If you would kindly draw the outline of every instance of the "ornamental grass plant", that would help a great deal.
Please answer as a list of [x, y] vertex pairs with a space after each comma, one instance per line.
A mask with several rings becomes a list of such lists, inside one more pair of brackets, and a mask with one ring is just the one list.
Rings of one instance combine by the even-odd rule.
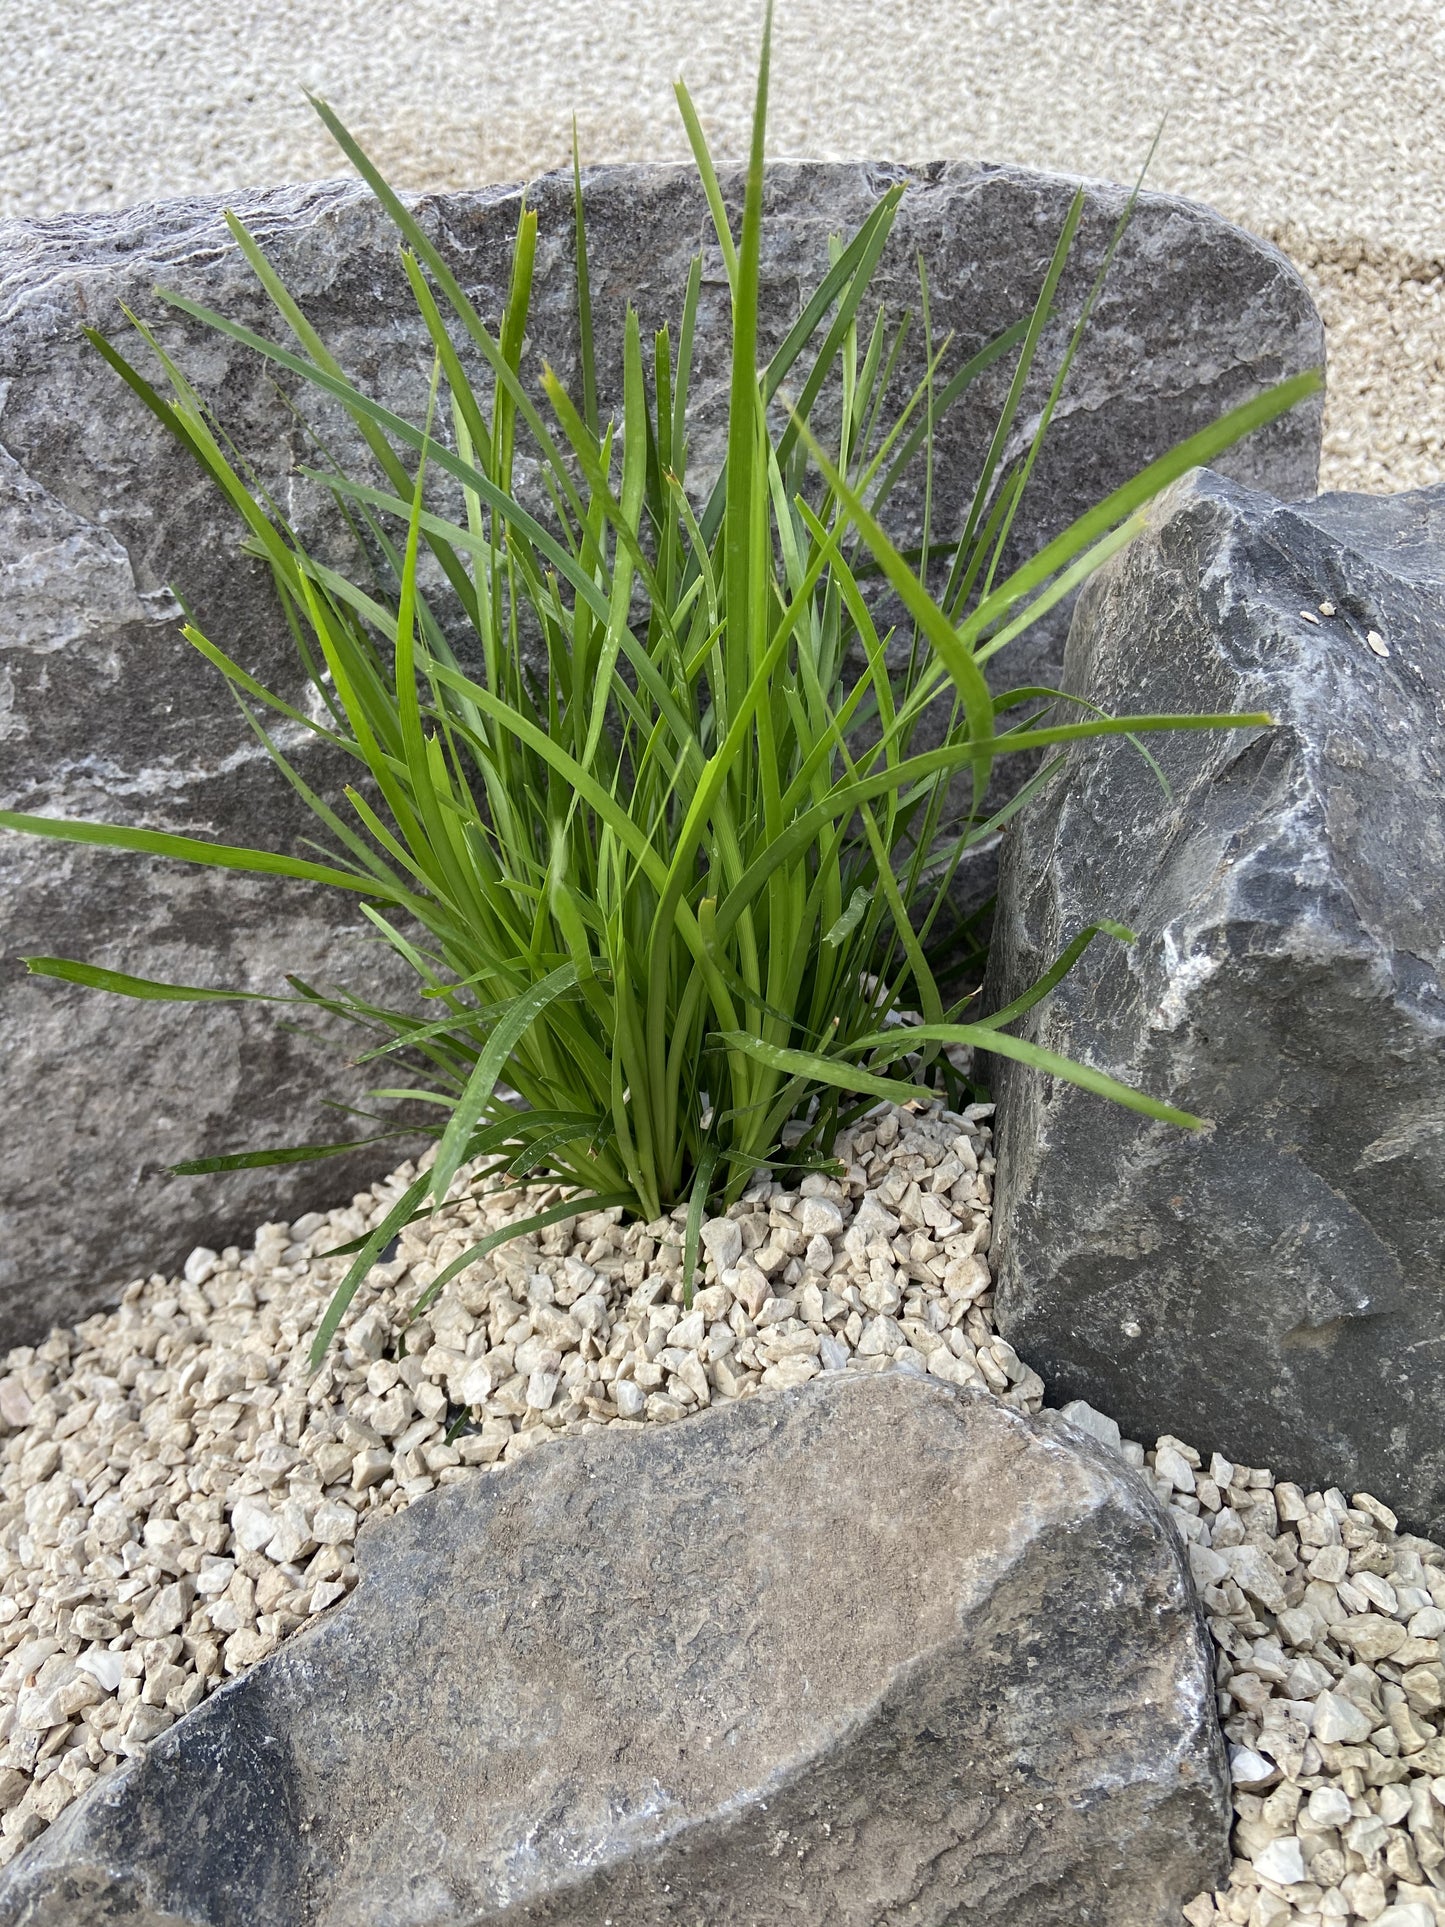
[[[359, 1248], [315, 1341], [319, 1360], [359, 1283], [399, 1229], [443, 1200], [464, 1166], [478, 1188], [542, 1175], [568, 1187], [563, 1202], [473, 1247], [433, 1281], [423, 1303], [492, 1244], [573, 1213], [617, 1205], [650, 1220], [686, 1202], [689, 1282], [703, 1213], [734, 1200], [760, 1167], [820, 1165], [841, 1120], [950, 1076], [949, 1047], [1005, 1054], [1177, 1126], [1196, 1123], [1164, 1102], [1017, 1038], [1007, 1028], [1054, 985], [1103, 926], [1080, 932], [1028, 996], [984, 1016], [946, 991], [950, 884], [960, 860], [1048, 779], [1050, 762], [991, 816], [983, 803], [995, 760], [1105, 734], [1266, 724], [1267, 716], [1110, 716], [1074, 712], [1050, 689], [990, 690], [985, 666], [1126, 542], [1158, 490], [1291, 406], [1319, 384], [1312, 374], [1279, 385], [1173, 450], [1008, 573], [1004, 550], [1099, 285], [1078, 317], [1023, 454], [1007, 458], [1084, 203], [1075, 196], [1034, 306], [961, 364], [929, 336], [927, 274], [920, 270], [920, 322], [869, 311], [868, 290], [904, 190], [893, 186], [845, 244], [772, 358], [759, 367], [759, 277], [769, 46], [765, 32], [741, 222], [735, 233], [687, 90], [676, 90], [732, 289], [732, 355], [725, 465], [706, 491], [688, 475], [690, 388], [702, 263], [694, 260], [677, 321], [648, 340], [627, 312], [617, 416], [599, 406], [581, 176], [574, 157], [576, 298], [582, 393], [523, 377], [538, 220], [523, 202], [504, 313], [480, 314], [427, 234], [326, 104], [316, 110], [400, 230], [402, 267], [435, 349], [430, 406], [421, 422], [390, 412], [347, 376], [240, 221], [226, 218], [289, 337], [270, 339], [175, 293], [164, 298], [345, 409], [375, 465], [364, 475], [321, 464], [309, 472], [354, 527], [360, 564], [350, 574], [316, 560], [231, 446], [222, 426], [152, 330], [130, 317], [161, 372], [161, 386], [98, 333], [93, 345], [223, 489], [267, 562], [315, 697], [309, 711], [284, 700], [192, 622], [183, 633], [226, 679], [260, 740], [316, 817], [320, 849], [308, 855], [237, 848], [161, 831], [6, 814], [7, 828], [343, 889], [417, 974], [419, 1007], [393, 1010], [293, 978], [278, 1002], [311, 1005], [361, 1026], [379, 1108], [421, 1104], [435, 1120], [436, 1158]], [[1012, 375], [960, 529], [932, 528], [934, 437], [949, 408], [995, 363]], [[68, 959], [29, 958], [31, 971], [135, 997], [205, 1001], [254, 993], [155, 983]], [[905, 555], [885, 532], [894, 490], [921, 473], [923, 540]], [[298, 733], [325, 743], [337, 776], [324, 795], [305, 780], [284, 747]], [[330, 1155], [353, 1144], [254, 1150], [176, 1168], [185, 1173]], [[897, 379], [906, 332], [921, 325], [926, 371], [906, 394]], [[519, 445], [541, 479], [521, 499]]]

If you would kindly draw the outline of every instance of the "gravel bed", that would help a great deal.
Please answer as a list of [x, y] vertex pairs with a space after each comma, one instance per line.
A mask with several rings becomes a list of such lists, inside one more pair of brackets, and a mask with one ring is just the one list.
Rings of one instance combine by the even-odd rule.
[[1326, 326], [1327, 380], [1320, 479], [1321, 491], [1340, 490], [1381, 494], [1436, 485], [1445, 477], [1445, 263], [1388, 247], [1316, 239], [1308, 234], [1286, 231], [1273, 236], [1303, 275]]
[[[689, 1313], [681, 1304], [682, 1211], [644, 1227], [598, 1212], [499, 1249], [466, 1271], [422, 1320], [406, 1325], [416, 1295], [481, 1230], [544, 1207], [556, 1188], [472, 1199], [464, 1173], [442, 1213], [409, 1229], [356, 1299], [326, 1366], [307, 1372], [308, 1346], [346, 1259], [322, 1255], [377, 1223], [416, 1171], [409, 1163], [343, 1209], [259, 1228], [252, 1250], [194, 1251], [181, 1277], [132, 1283], [119, 1308], [8, 1354], [0, 1384], [0, 1862], [42, 1831], [85, 1788], [351, 1590], [359, 1524], [556, 1436], [606, 1424], [673, 1421], [711, 1402], [800, 1384], [819, 1371], [909, 1369], [1037, 1411], [1044, 1384], [992, 1328], [990, 1106], [953, 1114], [937, 1106], [874, 1112], [837, 1146], [847, 1178], [806, 1177], [796, 1191], [762, 1179], [704, 1232], [705, 1278]], [[1189, 1926], [1372, 1922], [1394, 1927], [1445, 1924], [1445, 1747], [1440, 1639], [1445, 1630], [1445, 1550], [1399, 1531], [1389, 1509], [1368, 1494], [1311, 1493], [1165, 1436], [1148, 1451], [1087, 1405], [1066, 1410], [1153, 1481], [1185, 1538], [1215, 1645], [1216, 1677], [1235, 1784], [1235, 1863], [1230, 1887], [1185, 1909]]]
[[482, 1465], [514, 1458], [552, 1437], [600, 1425], [672, 1421], [709, 1402], [802, 1383], [821, 1369], [914, 1368], [1038, 1409], [1044, 1387], [991, 1327], [989, 1106], [964, 1115], [888, 1113], [840, 1144], [847, 1181], [806, 1176], [798, 1193], [761, 1180], [727, 1218], [704, 1225], [705, 1279], [688, 1314], [680, 1304], [684, 1209], [649, 1225], [620, 1225], [618, 1210], [587, 1215], [496, 1250], [463, 1273], [424, 1319], [406, 1324], [417, 1295], [480, 1231], [536, 1211], [562, 1195], [556, 1187], [472, 1199], [463, 1173], [444, 1211], [408, 1229], [356, 1298], [326, 1364], [311, 1375], [306, 1356], [327, 1301], [349, 1260], [322, 1255], [377, 1224], [416, 1172], [409, 1163], [343, 1209], [259, 1228], [252, 1250], [193, 1251], [180, 1278], [151, 1277], [128, 1286], [119, 1308], [8, 1354], [0, 1389], [0, 1761], [0, 1860], [41, 1831], [78, 1793], [351, 1589], [358, 1526]]
[[[1442, 1735], [1441, 1635], [1445, 1632], [1445, 1549], [1399, 1530], [1394, 1512], [1369, 1493], [1312, 1492], [1214, 1453], [1206, 1464], [1192, 1447], [1166, 1434], [1144, 1458], [1149, 1475], [1185, 1537], [1214, 1645], [1219, 1709], [1230, 1751], [1235, 1806], [1234, 1865], [1229, 1890], [1196, 1898], [1184, 1911], [1192, 1927], [1223, 1921], [1256, 1927], [1364, 1921], [1383, 1927], [1432, 1927], [1445, 1920], [1445, 1739]], [[1077, 1403], [1064, 1411], [1132, 1460], [1138, 1456], [1107, 1417]]]

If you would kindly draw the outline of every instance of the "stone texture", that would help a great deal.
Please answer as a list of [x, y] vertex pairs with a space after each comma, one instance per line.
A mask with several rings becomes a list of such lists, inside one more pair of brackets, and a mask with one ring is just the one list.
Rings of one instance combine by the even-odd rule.
[[[296, 694], [295, 658], [260, 564], [237, 553], [238, 526], [189, 462], [80, 337], [82, 323], [127, 337], [122, 301], [151, 320], [319, 552], [332, 553], [336, 529], [294, 467], [315, 454], [270, 377], [246, 352], [165, 310], [152, 293], [157, 281], [267, 330], [280, 327], [224, 229], [214, 200], [0, 225], [0, 807], [107, 817], [284, 848], [311, 824], [250, 738], [216, 674], [178, 639], [173, 582], [206, 630], [252, 671]], [[0, 1206], [0, 1345], [95, 1308], [129, 1275], [333, 1196], [392, 1161], [168, 1182], [164, 1167], [186, 1156], [338, 1134], [321, 1098], [354, 1090], [330, 1056], [279, 1033], [259, 1011], [132, 1006], [21, 977], [24, 952], [77, 953], [142, 974], [276, 989], [288, 968], [380, 994], [396, 975], [361, 935], [353, 905], [290, 883], [236, 881], [121, 856], [51, 849], [7, 837], [0, 846], [0, 895], [6, 906], [0, 981]], [[1035, 545], [1142, 463], [1266, 383], [1322, 360], [1322, 330], [1304, 287], [1282, 256], [1195, 205], [1144, 196], [1016, 526], [1018, 547]], [[911, 180], [877, 287], [895, 312], [917, 304], [917, 253], [929, 263], [935, 336], [952, 331], [958, 361], [1032, 303], [1075, 183], [1052, 177], [962, 163], [912, 169], [855, 164], [773, 169], [763, 297], [765, 342], [776, 341], [826, 267], [829, 234], [852, 231], [890, 181]], [[356, 183], [335, 182], [252, 196], [238, 207], [344, 363], [388, 404], [422, 415], [432, 355], [403, 277], [393, 228]], [[628, 299], [649, 329], [677, 315], [689, 258], [703, 246], [694, 472], [715, 468], [726, 402], [727, 292], [699, 190], [688, 170], [619, 168], [590, 176], [591, 251], [602, 386], [610, 394]], [[493, 189], [422, 201], [420, 214], [491, 321], [501, 314], [518, 191]], [[524, 373], [535, 380], [544, 358], [575, 377], [570, 182], [552, 176], [528, 190], [541, 223], [534, 314]], [[1231, 458], [1240, 477], [1285, 496], [1313, 493], [1319, 434], [1317, 407], [1272, 427]], [[941, 437], [935, 528], [954, 524], [1007, 377], [996, 369]], [[1075, 312], [1122, 200], [1118, 189], [1092, 188], [1061, 310]], [[1038, 680], [1057, 670], [1063, 615], [1007, 661], [1009, 681]], [[307, 404], [324, 440], [345, 459], [353, 447], [337, 408]], [[307, 752], [302, 767], [322, 789], [339, 787], [336, 773]], [[898, 497], [899, 531], [917, 530], [918, 501]], [[43, 1131], [30, 1123], [35, 1091], [46, 1091]]]
[[1061, 1398], [1087, 1397], [1137, 1437], [1167, 1430], [1309, 1485], [1377, 1492], [1418, 1531], [1445, 1528], [1445, 1385], [1437, 1366], [1445, 1329], [1445, 997], [1445, 490], [1386, 498], [1334, 496], [1287, 508], [1203, 471], [1179, 484], [1077, 607], [1065, 670], [1069, 687], [1110, 709], [1272, 712], [1270, 731], [1153, 738], [1171, 797], [1126, 743], [1079, 752], [1008, 837], [988, 995], [1008, 999], [1066, 937], [1104, 913], [1140, 931], [1133, 950], [1101, 941], [1040, 1013], [1031, 1034], [1214, 1121], [1191, 1136], [993, 1060], [1000, 1129], [996, 1233], [1000, 1326]]
[[424, 1499], [361, 1538], [362, 1583], [347, 1605], [155, 1740], [146, 1757], [99, 1784], [11, 1867], [0, 1886], [4, 1927], [122, 1922], [215, 1927], [436, 1927], [487, 1922], [763, 1923], [1008, 1922], [1014, 1927], [1175, 1927], [1184, 1901], [1227, 1877], [1227, 1787], [1206, 1645], [1175, 1534], [1143, 1481], [1057, 1416], [1030, 1418], [903, 1373], [829, 1380], [712, 1411], [683, 1426], [614, 1429], [558, 1445]]

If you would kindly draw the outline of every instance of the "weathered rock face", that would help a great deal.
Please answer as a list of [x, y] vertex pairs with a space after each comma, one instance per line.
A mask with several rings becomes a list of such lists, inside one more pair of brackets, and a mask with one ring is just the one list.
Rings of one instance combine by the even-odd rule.
[[[151, 320], [311, 542], [326, 555], [335, 526], [294, 470], [316, 454], [257, 358], [164, 309], [152, 292], [158, 281], [271, 333], [281, 327], [223, 227], [217, 202], [189, 201], [0, 228], [0, 806], [96, 817], [289, 848], [312, 824], [247, 732], [217, 675], [178, 638], [174, 582], [204, 629], [250, 670], [294, 696], [298, 669], [263, 568], [237, 552], [240, 525], [80, 335], [83, 323], [131, 340], [121, 302]], [[23, 953], [78, 954], [144, 975], [280, 990], [287, 969], [379, 996], [398, 980], [345, 901], [284, 882], [241, 883], [170, 865], [4, 840], [0, 840], [4, 960], [0, 984], [0, 1346], [102, 1303], [128, 1275], [344, 1191], [362, 1171], [317, 1164], [202, 1181], [165, 1179], [169, 1163], [244, 1147], [345, 1136], [321, 1100], [355, 1093], [336, 1059], [279, 1033], [256, 1010], [137, 1007], [21, 977]], [[1196, 206], [1145, 196], [1115, 267], [1017, 526], [1018, 547], [1041, 541], [1141, 464], [1265, 384], [1322, 360], [1322, 328], [1302, 285], [1282, 257]], [[911, 180], [877, 286], [894, 313], [917, 305], [917, 254], [928, 260], [935, 338], [951, 330], [958, 362], [1033, 303], [1074, 184], [1005, 168], [784, 166], [772, 171], [763, 301], [765, 342], [776, 342], [826, 268], [829, 234], [852, 231], [892, 180]], [[396, 232], [359, 186], [339, 182], [255, 196], [238, 208], [343, 362], [387, 404], [423, 414], [432, 355], [398, 261]], [[705, 475], [720, 455], [729, 335], [725, 280], [696, 181], [682, 168], [600, 170], [589, 181], [591, 263], [604, 400], [613, 386], [627, 301], [649, 329], [678, 315], [689, 259], [705, 247], [696, 364], [694, 470]], [[488, 320], [501, 316], [519, 193], [499, 189], [423, 201], [420, 213]], [[530, 189], [541, 232], [527, 378], [545, 359], [575, 380], [570, 181], [551, 177]], [[1007, 379], [996, 369], [942, 434], [934, 527], [955, 526]], [[1318, 412], [1302, 411], [1236, 452], [1233, 473], [1285, 496], [1314, 492]], [[1060, 313], [1075, 313], [1122, 201], [1117, 189], [1092, 190]], [[1061, 620], [1014, 652], [1008, 678], [1038, 681], [1058, 666]], [[337, 408], [306, 403], [325, 443], [345, 460], [355, 448]], [[339, 774], [303, 749], [302, 769], [324, 792], [339, 790]], [[914, 528], [919, 506], [899, 495], [900, 528]], [[900, 397], [920, 363], [900, 367]]]
[[218, 1927], [458, 1927], [486, 1922], [747, 1923], [1009, 1922], [1011, 1927], [1175, 1927], [1182, 1903], [1227, 1875], [1228, 1798], [1206, 1646], [1174, 1532], [1143, 1482], [1056, 1416], [1028, 1419], [991, 1401], [895, 1373], [821, 1379], [794, 1393], [728, 1405], [678, 1427], [616, 1430], [560, 1444], [441, 1492], [362, 1536], [362, 1584], [344, 1608], [198, 1709], [70, 1811], [0, 1881], [0, 1923], [41, 1927], [123, 1921]]
[[1272, 712], [1270, 731], [1150, 739], [1174, 794], [1168, 796], [1126, 744], [1077, 753], [1007, 839], [990, 995], [1008, 999], [1069, 934], [1105, 913], [1141, 932], [1133, 950], [1100, 942], [1040, 1013], [1034, 1035], [1211, 1120], [1211, 1130], [1191, 1136], [994, 1061], [1000, 1136], [996, 1237], [1000, 1325], [1060, 1397], [1087, 1397], [1138, 1437], [1169, 1431], [1312, 1485], [1376, 1491], [1419, 1531], [1445, 1530], [1445, 1382], [1435, 1365], [1445, 1336], [1445, 997], [1445, 490], [1388, 498], [1337, 496], [1286, 508], [1201, 471], [1163, 499], [1148, 530], [1088, 590], [1075, 615], [1066, 668], [1069, 687], [1110, 709]]

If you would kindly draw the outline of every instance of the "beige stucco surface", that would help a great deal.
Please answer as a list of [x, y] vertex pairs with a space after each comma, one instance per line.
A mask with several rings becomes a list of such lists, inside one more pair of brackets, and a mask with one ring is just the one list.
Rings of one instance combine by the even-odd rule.
[[[1445, 8], [1428, 0], [1206, 0], [781, 0], [777, 16], [772, 145], [775, 154], [1009, 159], [1074, 172], [1131, 179], [1163, 121], [1151, 184], [1196, 196], [1286, 247], [1312, 282], [1329, 326], [1332, 368], [1325, 484], [1377, 489], [1413, 486], [1445, 475], [1445, 112]], [[759, 22], [757, 6], [722, 0], [306, 0], [72, 0], [66, 7], [0, 0], [0, 214], [38, 215], [338, 172], [336, 157], [303, 97], [307, 87], [327, 96], [404, 186], [458, 185], [519, 177], [564, 160], [574, 111], [585, 158], [682, 158], [686, 151], [670, 87], [684, 73], [721, 154], [738, 154], [745, 139]]]

